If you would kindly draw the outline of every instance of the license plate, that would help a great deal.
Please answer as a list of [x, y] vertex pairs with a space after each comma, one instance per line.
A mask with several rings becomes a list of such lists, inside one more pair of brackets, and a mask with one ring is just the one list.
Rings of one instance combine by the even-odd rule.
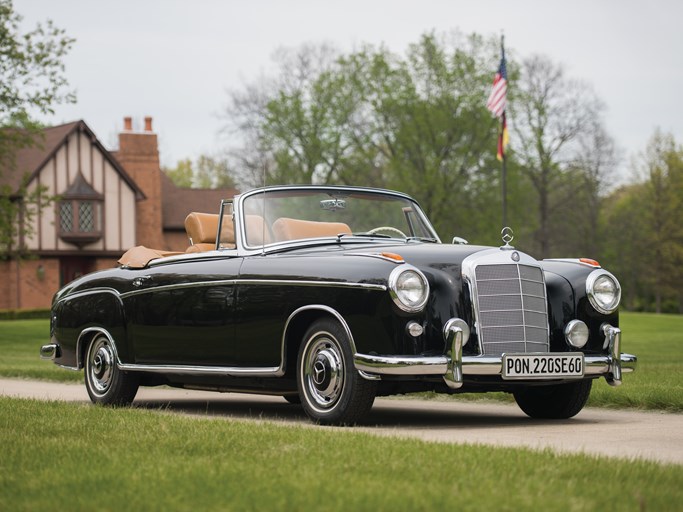
[[546, 354], [504, 354], [502, 360], [503, 365], [502, 372], [502, 379], [539, 379], [570, 378], [583, 377], [584, 373], [584, 357], [583, 353], [561, 353], [557, 354], [550, 353]]

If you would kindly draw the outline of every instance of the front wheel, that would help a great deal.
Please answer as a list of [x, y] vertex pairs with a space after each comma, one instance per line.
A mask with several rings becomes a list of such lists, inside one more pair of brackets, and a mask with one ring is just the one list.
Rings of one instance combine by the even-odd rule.
[[592, 385], [592, 380], [581, 380], [581, 381], [565, 384], [522, 388], [513, 392], [514, 397], [519, 407], [531, 418], [544, 419], [565, 419], [573, 417], [583, 409], [589, 397]]
[[110, 339], [103, 334], [97, 334], [88, 346], [85, 361], [85, 383], [88, 394], [93, 403], [105, 405], [128, 405], [132, 403], [139, 387], [139, 380], [137, 374], [122, 372], [116, 364], [115, 350]]
[[307, 332], [300, 347], [297, 362], [297, 384], [303, 408], [309, 417], [320, 424], [333, 425], [344, 425], [355, 424], [371, 409], [376, 393], [376, 382], [367, 380], [361, 377], [354, 367], [350, 341], [346, 331], [338, 322], [328, 319], [322, 319], [313, 323]]

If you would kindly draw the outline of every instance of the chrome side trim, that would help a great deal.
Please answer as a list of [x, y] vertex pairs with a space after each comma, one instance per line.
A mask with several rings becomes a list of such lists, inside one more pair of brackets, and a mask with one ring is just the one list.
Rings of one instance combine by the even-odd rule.
[[103, 293], [109, 293], [115, 296], [120, 303], [122, 304], [121, 300], [122, 296], [116, 289], [108, 287], [99, 287], [75, 292], [59, 299], [57, 303], [65, 302], [74, 299], [82, 297], [89, 295]]
[[269, 377], [277, 376], [279, 367], [265, 367], [261, 368], [255, 367], [250, 368], [236, 367], [223, 367], [205, 366], [183, 365], [154, 365], [132, 364], [125, 364], [117, 362], [118, 368], [124, 371], [187, 375], [211, 375]]
[[202, 281], [156, 286], [151, 286], [148, 288], [121, 293], [122, 299], [137, 295], [151, 293], [157, 291], [180, 289], [199, 287], [211, 286], [232, 285], [236, 284], [237, 280], [233, 279], [228, 280]]
[[235, 281], [239, 284], [249, 284], [278, 285], [305, 286], [318, 287], [325, 286], [341, 288], [356, 288], [380, 291], [386, 291], [387, 287], [384, 285], [366, 283], [348, 282], [328, 281], [284, 280], [272, 280], [250, 279], [239, 279]]
[[326, 281], [288, 280], [245, 279], [229, 279], [227, 280], [203, 281], [156, 286], [152, 286], [148, 288], [140, 290], [135, 290], [119, 294], [122, 299], [141, 294], [151, 293], [157, 291], [212, 286], [230, 286], [248, 284], [272, 286], [278, 286], [282, 285], [289, 286], [318, 287], [349, 288], [354, 288], [381, 291], [386, 291], [387, 287], [383, 285], [364, 283], [348, 282]]
[[166, 285], [137, 290], [121, 293], [115, 289], [106, 287], [90, 289], [73, 293], [65, 297], [59, 299], [58, 303], [89, 295], [101, 293], [109, 293], [115, 296], [122, 305], [122, 299], [139, 294], [148, 293], [159, 290], [166, 290], [221, 285], [257, 284], [264, 285], [276, 285], [320, 287], [351, 288], [355, 288], [380, 291], [387, 291], [387, 286], [367, 283], [348, 282], [326, 281], [294, 280], [239, 279], [229, 279], [228, 280], [202, 281]]

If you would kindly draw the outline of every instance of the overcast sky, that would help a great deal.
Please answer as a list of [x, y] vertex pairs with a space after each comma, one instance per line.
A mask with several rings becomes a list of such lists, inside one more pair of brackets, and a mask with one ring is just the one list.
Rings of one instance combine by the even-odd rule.
[[177, 160], [221, 149], [219, 112], [227, 101], [226, 89], [240, 86], [273, 69], [272, 54], [280, 46], [296, 47], [305, 42], [331, 42], [346, 52], [366, 42], [385, 45], [400, 54], [425, 31], [445, 32], [455, 29], [487, 35], [505, 34], [507, 46], [522, 57], [540, 52], [565, 65], [569, 76], [590, 82], [607, 105], [606, 126], [626, 156], [642, 151], [656, 127], [673, 133], [680, 143], [683, 138], [683, 118], [679, 104], [683, 88], [683, 33], [681, 26], [683, 3], [679, 0], [577, 0], [559, 2], [552, 0], [361, 0], [328, 1], [322, 0], [194, 0], [190, 1], [154, 0], [14, 0], [15, 10], [24, 16], [25, 29], [48, 18], [77, 40], [67, 60], [67, 78], [79, 97], [77, 104], [58, 108], [55, 116], [43, 120], [52, 125], [83, 118], [108, 149], [116, 147], [124, 116], [132, 115], [140, 127], [144, 116], [153, 116], [163, 165], [174, 165]]

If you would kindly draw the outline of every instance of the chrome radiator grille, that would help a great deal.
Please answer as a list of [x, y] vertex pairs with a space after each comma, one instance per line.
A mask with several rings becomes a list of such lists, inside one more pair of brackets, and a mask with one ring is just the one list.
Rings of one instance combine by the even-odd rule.
[[536, 266], [517, 264], [476, 265], [475, 271], [476, 287], [476, 298], [478, 306], [478, 335], [484, 355], [499, 355], [505, 353], [548, 352], [548, 318], [545, 283], [542, 270]]

